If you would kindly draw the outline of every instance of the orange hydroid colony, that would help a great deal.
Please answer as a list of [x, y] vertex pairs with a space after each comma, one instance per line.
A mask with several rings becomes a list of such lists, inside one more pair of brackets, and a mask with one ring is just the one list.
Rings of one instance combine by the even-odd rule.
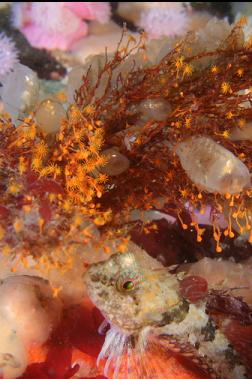
[[[251, 220], [252, 189], [249, 176], [252, 166], [252, 147], [249, 138], [231, 138], [232, 133], [248, 128], [252, 116], [251, 99], [252, 77], [252, 42], [243, 40], [242, 21], [236, 24], [225, 42], [215, 50], [193, 53], [194, 34], [190, 34], [173, 48], [157, 64], [151, 64], [146, 56], [144, 34], [137, 41], [131, 36], [125, 45], [127, 35], [125, 31], [114, 55], [105, 57], [103, 65], [93, 83], [91, 66], [75, 96], [75, 103], [69, 106], [66, 119], [62, 121], [60, 129], [56, 134], [46, 134], [38, 127], [32, 114], [15, 127], [7, 115], [1, 118], [0, 147], [1, 203], [0, 245], [5, 255], [20, 253], [25, 263], [25, 257], [32, 254], [43, 267], [66, 267], [76, 246], [83, 247], [91, 241], [97, 244], [97, 227], [101, 236], [99, 244], [108, 252], [110, 247], [103, 241], [120, 236], [119, 250], [124, 251], [128, 240], [128, 232], [138, 221], [134, 221], [129, 217], [133, 210], [147, 210], [160, 208], [160, 202], [165, 205], [165, 212], [177, 217], [184, 229], [193, 226], [197, 232], [198, 243], [204, 238], [204, 229], [200, 227], [196, 215], [196, 211], [204, 214], [206, 207], [211, 205], [211, 219], [217, 252], [221, 252], [221, 236], [234, 237], [233, 227], [241, 234], [248, 233], [248, 238], [252, 243]], [[130, 166], [120, 175], [109, 175], [109, 170], [105, 170], [109, 158], [103, 151], [112, 147], [128, 159]], [[156, 106], [162, 109], [162, 117], [150, 116], [147, 122], [141, 114], [143, 107], [147, 113]], [[228, 226], [222, 231], [218, 222], [219, 213], [225, 213]], [[189, 210], [191, 214], [191, 226], [184, 219], [184, 213]], [[216, 166], [220, 169], [222, 176], [215, 182]], [[225, 153], [226, 161], [218, 150], [221, 145]], [[199, 170], [200, 177], [195, 180], [195, 170]], [[201, 150], [197, 147], [207, 141]]]

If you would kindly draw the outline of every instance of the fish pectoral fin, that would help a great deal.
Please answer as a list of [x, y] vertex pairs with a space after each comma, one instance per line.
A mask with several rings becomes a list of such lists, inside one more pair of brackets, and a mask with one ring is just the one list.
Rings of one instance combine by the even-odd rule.
[[206, 358], [200, 356], [196, 348], [188, 342], [185, 342], [182, 338], [166, 335], [160, 335], [155, 337], [156, 341], [157, 348], [159, 349], [159, 354], [163, 356], [163, 360], [167, 359], [171, 361], [173, 360], [175, 366], [181, 370], [181, 373], [187, 374], [194, 379], [220, 379], [220, 377], [214, 372]]

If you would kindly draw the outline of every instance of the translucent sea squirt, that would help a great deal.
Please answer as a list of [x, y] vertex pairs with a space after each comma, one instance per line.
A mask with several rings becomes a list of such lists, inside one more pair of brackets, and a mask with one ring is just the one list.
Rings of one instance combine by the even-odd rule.
[[216, 192], [217, 193], [224, 194], [228, 193], [233, 194], [241, 192], [245, 188], [250, 187], [251, 183], [250, 174], [248, 169], [244, 163], [228, 150], [210, 138], [206, 137], [192, 137], [178, 144], [176, 148], [176, 152], [179, 157], [181, 165], [190, 179], [200, 188], [212, 193]]

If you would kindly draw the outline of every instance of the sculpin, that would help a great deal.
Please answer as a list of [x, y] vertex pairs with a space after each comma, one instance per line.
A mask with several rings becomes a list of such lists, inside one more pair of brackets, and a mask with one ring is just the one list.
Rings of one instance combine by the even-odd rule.
[[[106, 359], [104, 375], [113, 378], [138, 379], [142, 378], [153, 379], [167, 379], [165, 354], [177, 354], [200, 370], [200, 377], [204, 378], [239, 379], [249, 378], [240, 356], [208, 313], [206, 307], [207, 303], [204, 298], [192, 304], [182, 296], [180, 288], [182, 279], [180, 274], [174, 274], [166, 268], [161, 267], [155, 268], [151, 267], [150, 260], [137, 254], [129, 253], [123, 254], [119, 253], [113, 255], [106, 261], [91, 265], [87, 271], [85, 278], [88, 293], [92, 301], [100, 310], [110, 325], [103, 347], [98, 358], [98, 365], [101, 360]], [[162, 359], [153, 358], [152, 351], [158, 351]]]

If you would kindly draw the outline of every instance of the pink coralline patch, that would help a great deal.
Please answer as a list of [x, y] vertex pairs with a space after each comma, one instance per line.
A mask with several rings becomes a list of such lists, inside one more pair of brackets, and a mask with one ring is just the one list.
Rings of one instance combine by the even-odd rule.
[[13, 25], [23, 33], [33, 47], [44, 48], [50, 50], [56, 49], [67, 50], [71, 48], [73, 44], [83, 37], [87, 36], [88, 30], [88, 24], [83, 20], [96, 20], [103, 23], [108, 22], [110, 15], [110, 8], [109, 3], [93, 2], [72, 2], [26, 2], [22, 3], [14, 3], [12, 8], [13, 20]]

